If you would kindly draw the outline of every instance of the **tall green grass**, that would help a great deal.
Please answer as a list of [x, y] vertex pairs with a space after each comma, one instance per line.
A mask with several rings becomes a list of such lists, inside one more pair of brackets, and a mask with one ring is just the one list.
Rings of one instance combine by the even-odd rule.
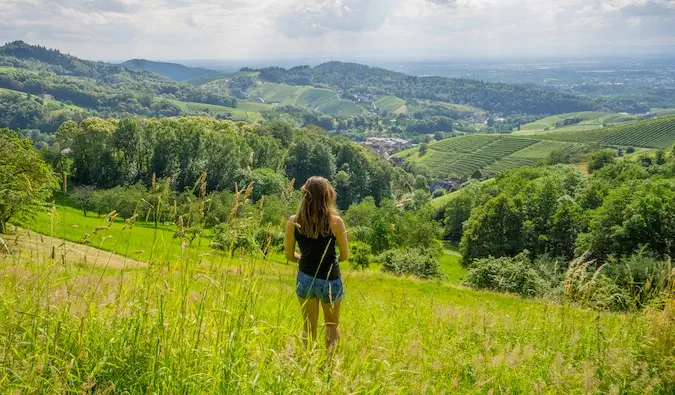
[[[55, 254], [40, 254], [46, 249], [24, 245], [22, 253], [0, 255], [0, 389], [12, 393], [429, 393], [671, 393], [675, 388], [675, 305], [660, 311], [625, 315], [609, 314], [494, 293], [474, 291], [448, 283], [399, 278], [372, 271], [344, 271], [346, 293], [341, 316], [342, 343], [333, 359], [329, 359], [321, 343], [312, 348], [302, 347], [300, 337], [302, 322], [294, 288], [295, 267], [254, 257], [239, 257], [208, 251], [209, 239], [199, 236], [187, 245], [181, 238], [164, 240], [161, 248], [179, 252], [169, 262], [153, 255], [147, 268], [129, 270], [67, 262]], [[131, 250], [141, 243], [151, 250], [159, 239], [140, 226], [124, 229], [117, 248]], [[39, 217], [39, 222], [48, 222], [53, 235], [59, 235], [52, 217]], [[452, 268], [455, 257], [449, 253], [443, 265]], [[60, 225], [67, 236], [70, 220]], [[4, 237], [15, 250], [11, 237]]]

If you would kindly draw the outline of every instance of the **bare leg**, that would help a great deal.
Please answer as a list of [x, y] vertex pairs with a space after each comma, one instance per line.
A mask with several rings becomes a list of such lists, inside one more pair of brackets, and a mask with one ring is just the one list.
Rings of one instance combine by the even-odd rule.
[[301, 306], [303, 317], [303, 330], [302, 337], [306, 344], [308, 339], [315, 340], [317, 336], [317, 330], [319, 310], [319, 300], [315, 298], [307, 299], [299, 298]]
[[325, 324], [326, 325], [325, 334], [326, 345], [330, 353], [332, 354], [339, 342], [340, 336], [339, 326], [340, 306], [340, 301], [333, 303], [321, 303], [322, 308], [323, 308]]

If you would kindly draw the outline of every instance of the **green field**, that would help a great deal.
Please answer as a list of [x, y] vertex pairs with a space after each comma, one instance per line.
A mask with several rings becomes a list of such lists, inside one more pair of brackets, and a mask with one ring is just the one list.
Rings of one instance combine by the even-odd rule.
[[[569, 113], [550, 116], [521, 126], [520, 130], [513, 134], [534, 134], [546, 131], [583, 131], [601, 128], [605, 125], [610, 125], [634, 121], [640, 119], [640, 116], [626, 114], [599, 112], [592, 112], [587, 112]], [[573, 119], [578, 119], [582, 121], [566, 126], [556, 126], [556, 124]]]
[[225, 73], [216, 75], [200, 77], [195, 78], [185, 81], [185, 82], [190, 84], [194, 86], [201, 86], [206, 85], [213, 82], [223, 80], [228, 80], [235, 77], [240, 76], [246, 76], [257, 77], [260, 72], [243, 72], [239, 72], [231, 73]]
[[[446, 252], [440, 263], [448, 275], [443, 282], [394, 277], [371, 269], [363, 271], [344, 269], [345, 298], [341, 308], [342, 343], [330, 360], [321, 346], [311, 350], [302, 347], [299, 336], [302, 323], [294, 288], [295, 266], [254, 257], [234, 257], [208, 250], [208, 239], [196, 238], [191, 244], [169, 237], [170, 229], [156, 231], [138, 225], [123, 231], [119, 222], [102, 247], [115, 245], [117, 251], [158, 251], [154, 256], [139, 254], [137, 258], [149, 264], [131, 268], [113, 264], [95, 265], [89, 260], [75, 261], [66, 257], [71, 253], [62, 241], [19, 232], [14, 235], [3, 235], [14, 254], [0, 254], [0, 339], [6, 351], [0, 363], [1, 388], [10, 393], [233, 393], [549, 393], [668, 393], [672, 377], [666, 359], [671, 311], [624, 314], [601, 313], [571, 306], [495, 293], [471, 290], [456, 284], [463, 275], [456, 253]], [[33, 228], [80, 238], [101, 220], [57, 207], [58, 218], [52, 232], [52, 217], [41, 213]]]
[[263, 83], [252, 89], [250, 92], [251, 97], [258, 97], [263, 99], [267, 103], [278, 103], [284, 105], [291, 105], [304, 106], [314, 108], [328, 115], [335, 116], [348, 116], [357, 115], [365, 111], [360, 106], [350, 101], [340, 99], [335, 91], [307, 86], [292, 86], [283, 84], [267, 83]]
[[630, 146], [646, 148], [670, 148], [675, 142], [675, 116], [669, 116], [653, 119], [640, 121], [622, 125], [588, 131], [555, 131], [538, 134], [535, 138], [542, 138], [547, 140], [551, 140], [586, 143], [598, 143], [603, 145], [620, 146]]
[[[477, 170], [481, 171], [487, 170], [491, 173], [496, 173], [520, 166], [536, 164], [536, 159], [527, 156], [519, 157], [509, 157], [509, 156], [536, 144], [538, 140], [522, 137], [498, 135], [482, 135], [478, 134], [456, 137], [430, 144], [428, 152], [420, 158], [418, 148], [414, 148], [398, 153], [396, 156], [426, 167], [433, 178], [468, 178]], [[540, 155], [544, 155], [542, 148]]]
[[380, 109], [390, 112], [395, 112], [400, 111], [401, 107], [405, 106], [406, 102], [398, 97], [392, 96], [383, 96], [379, 98], [373, 103]]
[[208, 112], [212, 114], [218, 114], [227, 115], [231, 114], [232, 119], [236, 121], [258, 121], [263, 119], [259, 112], [249, 111], [238, 108], [233, 108], [222, 106], [202, 103], [178, 101], [174, 100], [168, 100], [181, 108], [181, 110], [188, 114], [202, 112]]
[[[72, 104], [68, 104], [58, 100], [53, 99], [49, 100], [42, 100], [44, 104], [49, 105], [49, 104], [53, 105], [51, 108], [53, 112], [57, 112], [60, 109], [65, 109], [65, 108], [77, 110], [81, 110], [86, 111], [85, 109], [79, 106]], [[0, 88], [0, 94], [10, 94], [26, 96], [27, 93], [4, 88]], [[27, 95], [36, 100], [40, 98], [35, 95], [29, 94]], [[53, 108], [58, 107], [60, 108]]]
[[251, 102], [247, 101], [237, 101], [237, 109], [242, 110], [248, 112], [255, 112], [259, 113], [265, 111], [273, 110], [275, 106], [271, 104]]

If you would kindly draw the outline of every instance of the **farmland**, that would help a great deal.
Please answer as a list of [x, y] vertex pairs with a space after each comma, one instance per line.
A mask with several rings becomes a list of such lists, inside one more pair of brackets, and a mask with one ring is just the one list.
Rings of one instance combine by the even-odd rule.
[[182, 111], [188, 114], [203, 112], [207, 112], [216, 115], [220, 114], [221, 115], [231, 116], [234, 121], [243, 121], [247, 120], [256, 121], [261, 120], [262, 116], [257, 112], [249, 111], [239, 108], [233, 108], [209, 104], [171, 100], [170, 101], [180, 107]]
[[[488, 170], [495, 173], [523, 165], [531, 165], [536, 164], [536, 155], [545, 157], [549, 151], [544, 147], [532, 151], [521, 157], [508, 157], [540, 142], [531, 138], [497, 135], [468, 135], [444, 140], [429, 145], [429, 151], [421, 157], [415, 148], [400, 152], [397, 156], [426, 167], [433, 177], [442, 178], [454, 177], [465, 178], [470, 176], [476, 171]], [[552, 146], [547, 149], [553, 150]]]
[[630, 146], [648, 148], [669, 148], [675, 141], [675, 116], [671, 116], [640, 121], [633, 123], [588, 131], [560, 131], [548, 132], [537, 135], [536, 137], [551, 140], [585, 143], [597, 143], [605, 145], [620, 146]]
[[273, 83], [264, 83], [258, 85], [249, 92], [252, 98], [261, 98], [267, 103], [278, 103], [284, 105], [290, 105], [305, 106], [314, 108], [326, 114], [334, 116], [346, 116], [357, 115], [365, 111], [360, 106], [350, 101], [340, 99], [335, 91], [307, 86], [295, 86]]
[[244, 77], [248, 76], [255, 77], [260, 73], [257, 72], [241, 72], [230, 73], [226, 73], [215, 75], [206, 76], [194, 78], [187, 81], [186, 82], [194, 86], [203, 86], [217, 81], [226, 80], [236, 77], [240, 76]]
[[378, 98], [374, 103], [378, 108], [390, 112], [400, 112], [402, 107], [406, 105], [406, 102], [403, 100], [394, 96], [383, 96]]
[[582, 112], [561, 114], [547, 117], [521, 126], [520, 131], [513, 134], [535, 134], [547, 131], [584, 131], [596, 129], [609, 125], [634, 121], [640, 119], [640, 116], [626, 114], [599, 112], [587, 111], [589, 112]]
[[[429, 144], [427, 153], [420, 157], [418, 148], [412, 148], [399, 152], [395, 157], [426, 167], [433, 178], [469, 177], [477, 170], [490, 174], [496, 174], [516, 167], [537, 165], [538, 160], [547, 158], [553, 151], [568, 152], [592, 144], [603, 146], [627, 146], [650, 149], [668, 149], [675, 143], [675, 115], [590, 130], [560, 129], [553, 131], [528, 134], [496, 135], [479, 134], [456, 137]], [[603, 119], [611, 119], [607, 116]]]

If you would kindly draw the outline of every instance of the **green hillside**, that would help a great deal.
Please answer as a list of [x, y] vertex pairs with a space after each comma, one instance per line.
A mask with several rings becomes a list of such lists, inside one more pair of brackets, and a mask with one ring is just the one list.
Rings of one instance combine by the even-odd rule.
[[304, 106], [314, 108], [328, 115], [335, 116], [349, 116], [361, 114], [365, 110], [353, 102], [340, 99], [336, 92], [328, 89], [317, 88], [306, 86], [296, 86], [273, 83], [263, 83], [252, 89], [249, 93], [252, 98], [261, 98], [267, 103], [275, 103], [286, 105]]
[[398, 97], [392, 96], [382, 96], [373, 103], [380, 109], [390, 112], [402, 112], [401, 107], [405, 106], [406, 102]]
[[208, 113], [215, 115], [220, 115], [229, 116], [236, 121], [258, 121], [263, 119], [259, 112], [253, 111], [248, 111], [243, 108], [234, 108], [222, 106], [201, 103], [170, 100], [170, 101], [178, 106], [181, 110], [187, 114]]
[[626, 146], [630, 146], [648, 148], [670, 148], [675, 141], [675, 115], [661, 118], [639, 121], [633, 123], [588, 131], [577, 131], [571, 130], [547, 132], [532, 137], [550, 140], [585, 143], [597, 143], [605, 145]]
[[498, 135], [469, 135], [444, 140], [430, 144], [427, 153], [421, 157], [417, 148], [410, 149], [395, 155], [410, 162], [426, 167], [433, 178], [468, 178], [476, 171], [496, 173], [517, 167], [536, 164], [537, 157], [544, 157], [556, 148], [543, 146], [531, 149], [522, 156], [514, 155], [540, 143], [537, 139], [523, 137]]
[[202, 86], [207, 85], [211, 83], [220, 81], [224, 80], [228, 80], [235, 77], [248, 77], [246, 76], [254, 77], [258, 77], [259, 72], [238, 71], [233, 73], [222, 73], [214, 75], [210, 75], [193, 78], [186, 81], [185, 82], [195, 86]]
[[597, 129], [610, 125], [640, 120], [640, 116], [636, 115], [615, 113], [599, 112], [588, 111], [586, 112], [581, 112], [560, 114], [540, 119], [535, 122], [529, 123], [521, 126], [520, 131], [513, 134], [534, 134], [546, 131], [581, 131]]

